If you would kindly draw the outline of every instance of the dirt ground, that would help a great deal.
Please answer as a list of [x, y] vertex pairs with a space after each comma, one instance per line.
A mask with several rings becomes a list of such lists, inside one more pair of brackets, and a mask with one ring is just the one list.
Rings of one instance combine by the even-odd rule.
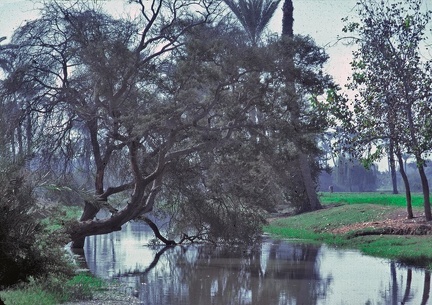
[[330, 232], [340, 234], [347, 233], [351, 231], [370, 230], [376, 230], [385, 234], [410, 235], [432, 235], [432, 221], [427, 222], [423, 214], [415, 214], [413, 219], [407, 219], [406, 214], [406, 210], [402, 209], [397, 209], [394, 213], [390, 214], [387, 218], [379, 221], [368, 222], [351, 224], [331, 230]]
[[132, 295], [132, 292], [127, 289], [127, 287], [122, 284], [113, 282], [109, 284], [106, 290], [100, 291], [95, 292], [92, 300], [88, 300], [76, 301], [64, 303], [61, 305], [137, 305], [142, 304], [138, 299]]

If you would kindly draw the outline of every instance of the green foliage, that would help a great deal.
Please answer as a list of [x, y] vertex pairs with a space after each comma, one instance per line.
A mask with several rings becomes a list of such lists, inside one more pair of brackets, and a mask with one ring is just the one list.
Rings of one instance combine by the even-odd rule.
[[[428, 42], [426, 28], [431, 19], [431, 12], [422, 6], [422, 0], [410, 0], [403, 2], [387, 3], [376, 1], [359, 1], [357, 8], [360, 22], [350, 22], [345, 18], [344, 32], [357, 36], [353, 41], [358, 48], [353, 54], [352, 66], [353, 74], [347, 87], [355, 91], [355, 97], [348, 100], [343, 98], [335, 99], [333, 112], [338, 119], [340, 134], [344, 139], [339, 141], [338, 146], [348, 151], [357, 159], [375, 161], [381, 159], [389, 150], [390, 142], [399, 152], [410, 151], [421, 161], [421, 155], [431, 149], [429, 139], [430, 129], [426, 127], [429, 119], [430, 99], [426, 98], [429, 94], [432, 80], [430, 76], [431, 58], [422, 56], [422, 49]], [[347, 111], [353, 112], [348, 116], [342, 116]], [[386, 148], [374, 150], [374, 147]]]
[[[223, 25], [218, 27], [202, 26], [194, 28], [188, 35], [185, 46], [185, 53], [170, 81], [178, 86], [177, 96], [193, 109], [203, 107], [202, 91], [209, 95], [223, 83], [223, 89], [216, 96], [219, 102], [212, 110], [213, 115], [207, 120], [200, 119], [194, 124], [199, 128], [188, 130], [189, 141], [195, 142], [207, 138], [206, 149], [195, 152], [187, 157], [173, 160], [165, 172], [165, 183], [161, 193], [165, 201], [157, 206], [172, 216], [177, 232], [188, 232], [192, 230], [198, 234], [205, 232], [210, 239], [247, 242], [259, 235], [264, 211], [274, 211], [276, 204], [296, 206], [300, 210], [305, 200], [304, 185], [300, 185], [301, 179], [297, 158], [300, 150], [312, 158], [320, 153], [315, 144], [315, 135], [325, 128], [325, 109], [321, 108], [318, 98], [332, 82], [321, 70], [327, 57], [323, 50], [316, 46], [310, 37], [296, 37], [291, 41], [277, 41], [265, 47], [249, 46], [241, 40], [241, 33]], [[298, 87], [299, 96], [290, 96], [289, 89], [284, 84], [291, 81]], [[296, 111], [301, 112], [302, 120], [295, 123], [292, 117]], [[288, 69], [293, 62], [295, 57], [293, 69]], [[230, 131], [229, 126], [238, 126]], [[226, 130], [221, 135], [218, 130]], [[203, 89], [197, 91], [197, 85]]]
[[346, 152], [355, 159], [362, 160], [367, 165], [380, 160], [387, 154], [390, 159], [408, 153], [415, 157], [421, 179], [422, 189], [426, 198], [424, 206], [425, 214], [428, 220], [432, 219], [427, 178], [424, 172], [425, 159], [432, 149], [430, 138], [431, 132], [429, 125], [432, 101], [429, 97], [432, 86], [432, 58], [423, 55], [423, 50], [430, 42], [426, 31], [432, 17], [432, 12], [419, 0], [408, 0], [404, 2], [361, 1], [357, 3], [357, 11], [361, 21], [349, 23], [342, 29], [356, 37], [353, 41], [358, 48], [353, 54], [352, 67], [353, 73], [346, 88], [353, 90], [354, 98], [347, 96], [332, 100], [331, 113], [337, 118], [332, 120], [338, 130], [338, 140], [335, 144], [338, 150]]
[[50, 209], [49, 216], [41, 220], [41, 224], [45, 226], [47, 231], [52, 232], [60, 231], [64, 229], [65, 225], [69, 222], [76, 220], [80, 218], [82, 212], [82, 208], [77, 206], [57, 206]]
[[54, 292], [61, 291], [61, 293], [59, 297], [63, 300], [89, 300], [93, 298], [94, 292], [106, 289], [108, 283], [88, 273], [79, 273], [72, 278], [67, 281], [66, 286], [64, 283], [58, 282], [58, 286], [56, 288], [55, 286], [49, 287], [49, 290]]

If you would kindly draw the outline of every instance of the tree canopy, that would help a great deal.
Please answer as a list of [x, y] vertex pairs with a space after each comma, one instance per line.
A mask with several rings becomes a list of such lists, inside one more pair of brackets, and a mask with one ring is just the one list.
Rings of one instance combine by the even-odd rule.
[[[246, 42], [244, 32], [221, 19], [217, 1], [155, 1], [132, 1], [140, 13], [136, 19], [116, 18], [100, 10], [90, 8], [83, 2], [65, 5], [53, 2], [44, 7], [40, 18], [28, 22], [17, 30], [7, 48], [16, 50], [8, 57], [11, 67], [2, 83], [2, 113], [14, 121], [6, 129], [10, 137], [6, 140], [4, 156], [26, 159], [26, 169], [46, 179], [74, 190], [74, 195], [67, 198], [67, 204], [84, 205], [81, 219], [68, 225], [66, 229], [75, 247], [82, 247], [86, 236], [120, 230], [122, 225], [132, 220], [144, 220], [161, 236], [153, 220], [168, 217], [178, 238], [197, 239], [248, 241], [259, 233], [265, 214], [279, 204], [295, 205], [300, 195], [288, 167], [299, 151], [316, 150], [312, 135], [325, 128], [325, 114], [314, 101], [334, 84], [321, 68], [328, 56], [308, 37], [295, 36], [292, 40], [269, 41], [259, 46]], [[294, 110], [301, 115], [299, 120], [292, 120]], [[107, 218], [100, 214], [101, 209], [109, 212]], [[296, 86], [296, 94], [292, 96], [291, 85]], [[167, 244], [176, 242], [162, 238]]]

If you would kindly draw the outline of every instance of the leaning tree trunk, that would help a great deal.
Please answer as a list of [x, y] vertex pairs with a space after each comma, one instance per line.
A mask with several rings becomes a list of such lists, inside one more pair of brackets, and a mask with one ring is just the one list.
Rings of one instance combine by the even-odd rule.
[[120, 231], [122, 226], [126, 223], [150, 212], [153, 208], [155, 198], [160, 188], [161, 181], [161, 177], [155, 177], [154, 181], [139, 181], [142, 183], [136, 183], [134, 191], [130, 199], [130, 201], [125, 207], [118, 211], [116, 211], [109, 217], [102, 219], [93, 219], [86, 221], [81, 221], [73, 223], [68, 227], [66, 232], [70, 237], [72, 241], [72, 248], [82, 248], [83, 244], [80, 243], [88, 236], [106, 234], [116, 231]]
[[[95, 161], [96, 169], [96, 173], [94, 185], [95, 187], [95, 195], [99, 196], [104, 193], [104, 180], [105, 168], [111, 154], [106, 155], [104, 161], [101, 154], [101, 150], [97, 138], [98, 126], [98, 122], [96, 118], [94, 118], [86, 122], [90, 135], [90, 139], [92, 148], [93, 156]], [[86, 200], [83, 212], [80, 218], [80, 222], [84, 222], [93, 220], [96, 216], [100, 209], [97, 204]], [[72, 248], [83, 248], [85, 241], [85, 236], [81, 236], [72, 239]]]
[[[299, 150], [298, 161], [299, 170], [301, 173], [301, 177], [302, 181], [299, 183], [303, 185], [304, 191], [307, 196], [307, 202], [304, 202], [301, 211], [307, 211], [316, 210], [322, 207], [317, 196], [316, 187], [312, 174], [311, 166], [309, 158], [300, 148], [300, 143], [296, 143]], [[293, 15], [294, 10], [292, 0], [285, 0], [283, 7], [282, 36], [284, 38], [292, 39], [294, 35], [293, 32], [293, 24], [294, 20]], [[293, 120], [294, 125], [300, 126], [300, 108], [296, 100], [294, 101]], [[295, 99], [295, 88], [294, 83], [288, 84], [293, 93], [292, 95]], [[299, 134], [297, 142], [300, 142], [300, 128], [297, 128]], [[291, 64], [293, 71], [294, 65], [293, 60], [290, 64]], [[291, 72], [287, 70], [288, 75]], [[288, 76], [288, 83], [290, 77]]]
[[401, 152], [397, 149], [396, 155], [397, 155], [400, 171], [404, 183], [405, 189], [407, 208], [407, 217], [408, 219], [412, 219], [414, 217], [412, 207], [412, 201], [410, 187], [409, 181], [407, 175], [405, 171], [404, 164]]
[[[85, 201], [85, 204], [83, 212], [80, 218], [80, 222], [84, 222], [87, 221], [92, 220], [97, 216], [95, 215], [99, 212], [99, 208], [98, 208], [92, 203], [88, 201]], [[85, 235], [74, 238], [72, 238], [72, 241], [71, 248], [75, 249], [79, 249], [84, 247], [85, 239]]]
[[419, 149], [419, 144], [417, 138], [416, 131], [414, 127], [414, 121], [411, 107], [410, 105], [407, 109], [407, 116], [409, 128], [410, 135], [413, 146], [415, 148], [414, 155], [416, 159], [418, 169], [421, 181], [422, 189], [424, 200], [424, 209], [426, 220], [428, 221], [432, 220], [431, 208], [430, 203], [430, 192], [427, 177], [424, 170], [424, 161], [421, 156], [421, 152]]

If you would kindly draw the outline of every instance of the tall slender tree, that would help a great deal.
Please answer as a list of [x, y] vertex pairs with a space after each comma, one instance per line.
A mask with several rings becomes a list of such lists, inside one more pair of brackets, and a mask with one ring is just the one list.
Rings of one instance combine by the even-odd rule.
[[[320, 209], [321, 205], [318, 198], [316, 188], [316, 183], [314, 180], [311, 166], [311, 162], [315, 162], [314, 156], [308, 154], [301, 149], [301, 133], [303, 129], [300, 118], [301, 113], [299, 101], [296, 97], [295, 88], [293, 83], [286, 84], [291, 88], [292, 93], [286, 98], [293, 98], [292, 107], [292, 119], [293, 123], [296, 127], [295, 129], [298, 133], [296, 146], [298, 147], [298, 159], [294, 162], [293, 171], [298, 178], [298, 182], [302, 193], [306, 195], [303, 204], [302, 210], [305, 211]], [[292, 0], [285, 0], [283, 7], [282, 34], [282, 39], [288, 40], [292, 40], [294, 36], [294, 32], [293, 28], [294, 22], [294, 9]], [[286, 72], [288, 81], [290, 78], [289, 74], [294, 70], [294, 62], [289, 70]]]
[[[293, 137], [294, 141], [294, 145], [297, 149], [297, 159], [289, 163], [289, 168], [285, 169], [290, 173], [287, 175], [292, 177], [290, 186], [296, 195], [295, 200], [301, 202], [296, 205], [300, 205], [299, 211], [307, 211], [319, 209], [321, 205], [318, 199], [316, 191], [316, 183], [313, 176], [311, 165], [314, 160], [313, 156], [308, 156], [304, 149], [305, 145], [301, 142], [307, 142], [302, 135], [303, 126], [300, 121], [301, 112], [300, 99], [296, 94], [294, 82], [295, 75], [294, 59], [284, 58], [291, 63], [285, 71], [285, 78], [288, 82], [286, 85], [291, 89], [287, 91], [286, 100], [287, 109], [291, 114], [290, 122], [294, 125], [293, 132], [297, 134]], [[250, 38], [253, 45], [256, 45], [263, 30], [270, 20], [280, 2], [281, 1], [253, 0], [224, 0], [236, 16]], [[293, 30], [293, 6], [292, 1], [285, 1], [283, 8], [283, 24], [282, 39], [292, 42], [294, 37]]]

